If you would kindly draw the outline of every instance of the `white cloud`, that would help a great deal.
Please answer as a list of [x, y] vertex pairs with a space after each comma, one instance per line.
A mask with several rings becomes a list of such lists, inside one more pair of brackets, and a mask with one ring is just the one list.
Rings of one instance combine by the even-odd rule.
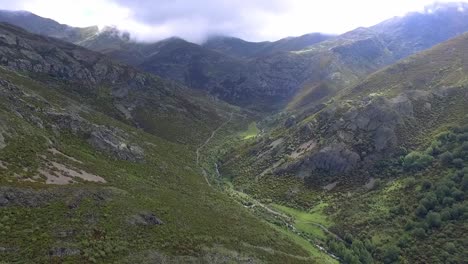
[[365, 0], [344, 1], [344, 0], [253, 0], [245, 1], [231, 0], [90, 0], [0, 0], [0, 8], [4, 9], [27, 10], [42, 16], [51, 18], [60, 22], [74, 26], [107, 25], [115, 25], [130, 32], [139, 39], [156, 40], [176, 35], [197, 42], [201, 41], [207, 36], [213, 34], [225, 34], [252, 40], [274, 40], [282, 37], [299, 35], [312, 32], [342, 33], [361, 26], [370, 26], [391, 17], [405, 14], [410, 11], [424, 10], [425, 5], [431, 4], [434, 0], [383, 0], [379, 1]]

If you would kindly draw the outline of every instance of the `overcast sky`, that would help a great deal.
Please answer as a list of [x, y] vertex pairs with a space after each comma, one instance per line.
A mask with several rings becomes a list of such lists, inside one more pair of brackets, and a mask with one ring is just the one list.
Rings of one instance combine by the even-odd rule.
[[253, 41], [274, 40], [288, 36], [296, 36], [312, 32], [336, 33], [343, 33], [360, 26], [370, 26], [393, 16], [399, 16], [411, 11], [422, 11], [425, 6], [431, 4], [435, 0], [0, 0], [0, 9], [19, 10], [27, 10], [44, 17], [51, 18], [61, 23], [77, 26], [84, 26], [97, 25], [101, 27], [108, 25], [114, 25], [121, 29], [129, 31], [138, 39], [152, 41], [174, 36], [178, 36], [194, 42], [200, 42], [209, 35], [229, 35]]

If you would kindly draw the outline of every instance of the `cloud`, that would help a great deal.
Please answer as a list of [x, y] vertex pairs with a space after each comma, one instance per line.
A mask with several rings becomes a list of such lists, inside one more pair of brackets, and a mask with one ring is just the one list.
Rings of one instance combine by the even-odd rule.
[[342, 33], [361, 26], [370, 26], [391, 17], [404, 14], [409, 11], [424, 10], [425, 5], [431, 4], [433, 0], [381, 0], [377, 1], [361, 0], [345, 1], [339, 0], [207, 0], [52, 0], [0, 0], [0, 8], [4, 9], [27, 10], [42, 16], [47, 17], [72, 26], [113, 25], [130, 32], [139, 40], [154, 41], [173, 36], [178, 36], [194, 42], [200, 42], [210, 35], [228, 35], [255, 41], [268, 40], [274, 40], [288, 36], [295, 36], [313, 32], [336, 33]]
[[131, 10], [131, 19], [137, 23], [149, 26], [161, 34], [176, 35], [198, 42], [210, 35], [217, 35], [219, 34], [240, 36], [251, 39], [256, 38], [261, 25], [277, 14], [287, 12], [290, 8], [289, 2], [282, 0], [258, 0], [250, 1], [228, 0], [204, 0], [200, 1], [186, 0], [161, 0], [157, 1], [135, 0], [116, 0], [116, 3]]

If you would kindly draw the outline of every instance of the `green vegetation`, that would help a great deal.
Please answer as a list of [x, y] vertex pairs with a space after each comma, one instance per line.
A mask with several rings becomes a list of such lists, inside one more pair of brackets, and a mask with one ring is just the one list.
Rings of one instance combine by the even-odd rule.
[[291, 216], [294, 220], [294, 225], [299, 231], [307, 233], [312, 235], [320, 239], [325, 239], [328, 234], [326, 234], [321, 226], [330, 228], [331, 224], [329, 220], [323, 211], [327, 205], [326, 203], [320, 203], [314, 207], [310, 210], [306, 212], [285, 206], [282, 205], [272, 204], [272, 207], [282, 212]]
[[257, 126], [256, 122], [253, 122], [249, 124], [247, 131], [245, 131], [241, 133], [241, 137], [245, 140], [250, 139], [256, 137], [259, 133], [260, 131]]
[[[235, 262], [237, 258], [250, 258], [273, 263], [309, 263], [310, 252], [288, 236], [270, 226], [224, 194], [209, 187], [204, 180], [195, 162], [194, 146], [176, 143], [143, 131], [89, 108], [78, 114], [96, 126], [104, 128], [114, 127], [124, 131], [128, 141], [140, 145], [145, 153], [144, 162], [134, 162], [122, 160], [108, 152], [97, 150], [89, 140], [89, 134], [73, 132], [71, 128], [58, 127], [57, 121], [29, 106], [42, 104], [45, 112], [50, 111], [47, 107], [62, 109], [60, 102], [71, 108], [80, 109], [80, 104], [64, 95], [47, 89], [39, 81], [29, 86], [30, 79], [12, 74], [1, 74], [0, 78], [17, 85], [27, 96], [19, 95], [12, 105], [6, 96], [0, 97], [0, 125], [1, 141], [6, 144], [0, 151], [0, 260], [8, 262], [73, 262], [100, 263], [131, 262], [135, 260], [151, 261], [145, 258], [147, 251], [177, 258], [183, 256], [193, 260], [208, 259], [213, 255], [230, 253], [228, 257]], [[97, 175], [105, 179], [107, 183], [95, 183], [79, 180], [69, 185], [46, 185], [44, 177], [38, 170], [48, 168], [52, 162], [59, 163], [68, 168]], [[149, 223], [142, 215], [146, 217], [153, 215], [162, 221], [162, 225]], [[22, 112], [23, 119], [18, 117], [11, 111], [12, 107]], [[80, 129], [84, 124], [77, 123], [74, 128]], [[57, 173], [58, 169], [51, 169], [51, 173]], [[43, 104], [45, 100], [51, 105]]]

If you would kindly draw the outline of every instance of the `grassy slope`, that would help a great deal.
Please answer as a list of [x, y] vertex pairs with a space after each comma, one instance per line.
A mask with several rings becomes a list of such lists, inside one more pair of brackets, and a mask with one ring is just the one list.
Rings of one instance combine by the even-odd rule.
[[[2, 127], [7, 127], [12, 131], [6, 141], [7, 147], [0, 151], [0, 160], [8, 163], [8, 170], [0, 169], [1, 186], [16, 194], [22, 189], [33, 194], [24, 194], [23, 200], [31, 199], [29, 195], [35, 195], [48, 201], [37, 205], [27, 205], [0, 207], [1, 231], [0, 246], [5, 249], [0, 252], [1, 259], [10, 262], [37, 263], [52, 260], [62, 261], [121, 262], [124, 256], [130, 262], [150, 252], [175, 256], [190, 256], [203, 259], [208, 254], [218, 254], [223, 251], [238, 252], [262, 261], [282, 263], [298, 260], [280, 252], [306, 257], [310, 254], [294, 242], [273, 229], [221, 193], [209, 188], [205, 183], [194, 163], [194, 154], [192, 147], [174, 143], [136, 129], [98, 112], [92, 111], [88, 114], [96, 124], [116, 126], [131, 134], [133, 140], [143, 146], [147, 155], [145, 163], [135, 163], [117, 160], [93, 149], [84, 139], [62, 131], [57, 135], [52, 130], [39, 128], [11, 113], [8, 107], [1, 107]], [[20, 180], [31, 178], [43, 161], [43, 155], [47, 161], [57, 161], [103, 177], [108, 182], [104, 184], [80, 183], [67, 186], [47, 186], [39, 182], [33, 183]], [[53, 105], [78, 106], [78, 103], [30, 79], [2, 71], [1, 78], [19, 85], [23, 91], [32, 94], [39, 94]], [[165, 223], [160, 226], [142, 226], [129, 224], [127, 220], [136, 214], [148, 211], [154, 213]], [[50, 147], [44, 137], [52, 139], [54, 148], [82, 162], [78, 163], [46, 151]], [[64, 248], [80, 251], [76, 254], [49, 257], [49, 250]], [[274, 251], [260, 250], [256, 247], [270, 248]]]

